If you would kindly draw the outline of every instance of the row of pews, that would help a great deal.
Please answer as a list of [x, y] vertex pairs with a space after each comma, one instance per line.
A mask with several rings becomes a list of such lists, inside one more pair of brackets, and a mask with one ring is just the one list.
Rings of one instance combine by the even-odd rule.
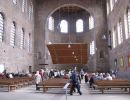
[[95, 85], [94, 86], [95, 88], [100, 90], [102, 93], [103, 95], [104, 91], [105, 90], [109, 90], [113, 88], [120, 88], [125, 90], [126, 92], [128, 90], [130, 94], [130, 80], [122, 79], [114, 79], [112, 80], [99, 80], [95, 81]]
[[14, 90], [15, 90], [22, 87], [30, 85], [34, 83], [34, 78], [32, 77], [17, 77], [15, 78], [3, 78], [5, 79], [0, 78], [0, 88], [5, 88], [6, 87], [8, 92]]
[[[49, 89], [47, 88], [63, 88], [68, 82], [69, 84], [69, 79], [57, 78], [52, 78], [54, 79], [49, 79], [44, 81], [44, 82], [39, 85], [39, 88], [43, 88], [43, 92], [45, 92]], [[69, 85], [69, 87], [70, 87], [70, 86]]]

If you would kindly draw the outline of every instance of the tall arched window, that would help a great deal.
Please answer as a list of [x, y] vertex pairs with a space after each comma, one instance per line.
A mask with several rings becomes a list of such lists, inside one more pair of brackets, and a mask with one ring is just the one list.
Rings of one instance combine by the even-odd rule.
[[29, 12], [29, 19], [31, 20], [33, 16], [33, 4], [34, 3], [30, 2], [29, 9], [28, 14]]
[[64, 33], [68, 33], [68, 22], [66, 20], [62, 20], [60, 24], [60, 32]]
[[117, 26], [115, 26], [112, 32], [112, 45], [113, 43], [112, 47], [115, 48], [117, 45]]
[[4, 29], [4, 18], [1, 12], [0, 14], [0, 41], [2, 42], [3, 41]]
[[48, 20], [48, 29], [50, 30], [54, 30], [54, 19], [51, 15]]
[[127, 40], [129, 36], [130, 38], [130, 8], [127, 8], [126, 13], [124, 15], [124, 23], [125, 33], [125, 37]]
[[28, 38], [28, 52], [32, 51], [31, 50], [31, 33], [29, 33]]
[[114, 4], [114, 0], [110, 0], [110, 6], [111, 12], [113, 10]]
[[22, 12], [25, 12], [25, 0], [22, 0]]
[[89, 16], [89, 29], [93, 29], [94, 27], [94, 20], [93, 16]]
[[90, 55], [94, 55], [95, 53], [95, 44], [94, 39], [90, 44]]
[[19, 40], [21, 40], [20, 44], [20, 48], [23, 49], [24, 47], [24, 38], [25, 32], [24, 28], [22, 28], [21, 33], [21, 39]]
[[122, 24], [121, 19], [120, 19], [117, 25], [118, 29], [118, 44], [121, 44], [123, 41], [123, 35], [122, 28]]
[[10, 45], [13, 46], [15, 45], [15, 41], [16, 33], [16, 23], [14, 22], [12, 22], [11, 27], [10, 40]]
[[109, 31], [108, 36], [108, 45], [111, 49], [112, 43], [112, 35], [111, 31]]
[[109, 0], [107, 0], [107, 16], [110, 12]]
[[127, 26], [128, 32], [128, 36], [130, 36], [130, 8], [128, 8], [127, 11]]
[[76, 32], [83, 32], [83, 20], [82, 19], [78, 19], [76, 22]]

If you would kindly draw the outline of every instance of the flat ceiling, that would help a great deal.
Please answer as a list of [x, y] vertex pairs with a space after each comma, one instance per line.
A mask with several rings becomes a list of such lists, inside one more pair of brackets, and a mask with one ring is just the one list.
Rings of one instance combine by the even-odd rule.
[[76, 43], [72, 44], [72, 43], [70, 44], [48, 44], [47, 46], [51, 56], [53, 64], [87, 64], [88, 59], [87, 52], [87, 44]]

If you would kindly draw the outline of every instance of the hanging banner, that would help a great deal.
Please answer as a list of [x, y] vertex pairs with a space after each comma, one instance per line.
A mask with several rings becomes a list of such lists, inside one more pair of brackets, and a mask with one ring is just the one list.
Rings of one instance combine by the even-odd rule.
[[124, 68], [124, 60], [123, 55], [120, 59], [120, 68], [123, 72]]
[[130, 55], [128, 55], [128, 67], [130, 67]]

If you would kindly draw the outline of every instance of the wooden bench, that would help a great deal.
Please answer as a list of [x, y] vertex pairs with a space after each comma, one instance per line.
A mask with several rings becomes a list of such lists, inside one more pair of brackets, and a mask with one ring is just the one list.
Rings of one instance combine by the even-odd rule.
[[95, 82], [95, 88], [100, 89], [103, 94], [105, 92], [103, 91], [108, 89], [115, 88], [122, 88], [120, 89], [125, 88], [126, 91], [128, 87], [129, 89], [129, 94], [130, 92], [130, 81], [126, 80], [118, 79], [120, 80], [99, 80]]
[[54, 78], [54, 79], [45, 80], [43, 83], [43, 92], [45, 92], [49, 89], [47, 88], [62, 88], [66, 85], [65, 84], [69, 82], [69, 80], [67, 79], [58, 78]]
[[27, 77], [16, 77], [18, 78], [14, 78], [8, 79], [9, 78], [1, 79], [0, 80], [0, 88], [7, 87], [8, 89], [8, 91], [16, 90], [17, 88], [22, 87], [28, 85], [29, 85], [30, 82], [33, 81], [33, 78]]

